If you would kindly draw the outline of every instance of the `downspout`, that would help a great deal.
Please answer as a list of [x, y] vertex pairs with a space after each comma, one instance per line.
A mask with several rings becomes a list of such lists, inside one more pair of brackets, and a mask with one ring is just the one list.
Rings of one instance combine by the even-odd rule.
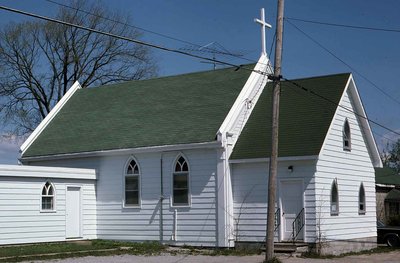
[[159, 218], [160, 224], [160, 243], [163, 243], [163, 202], [164, 198], [163, 183], [163, 152], [161, 152], [160, 159], [160, 196], [159, 200], [160, 204], [160, 214]]

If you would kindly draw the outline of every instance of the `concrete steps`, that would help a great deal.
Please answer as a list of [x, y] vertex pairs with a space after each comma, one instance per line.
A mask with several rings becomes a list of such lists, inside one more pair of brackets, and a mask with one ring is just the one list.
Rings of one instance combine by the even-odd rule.
[[294, 242], [296, 243], [290, 242], [277, 242], [279, 243], [274, 243], [274, 252], [277, 253], [289, 253], [291, 254], [296, 253], [300, 253], [307, 252], [308, 248], [308, 246], [306, 243], [300, 242]]

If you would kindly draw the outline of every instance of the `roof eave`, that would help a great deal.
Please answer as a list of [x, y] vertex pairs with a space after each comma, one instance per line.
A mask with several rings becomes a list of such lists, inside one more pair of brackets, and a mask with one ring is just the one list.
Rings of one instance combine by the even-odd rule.
[[354, 99], [355, 108], [357, 113], [361, 115], [359, 119], [362, 128], [364, 133], [367, 145], [370, 155], [373, 166], [378, 168], [382, 168], [383, 166], [382, 162], [376, 142], [369, 124], [367, 115], [363, 106], [363, 104], [352, 75], [350, 75], [349, 83], [347, 88], [348, 88]]
[[41, 122], [21, 146], [20, 149], [21, 156], [23, 156], [26, 151], [33, 143], [39, 136], [48, 125], [54, 118], [63, 107], [74, 94], [76, 91], [82, 88], [78, 81], [76, 81], [67, 92], [61, 99], [53, 108], [50, 112]]
[[70, 159], [88, 157], [111, 156], [115, 155], [134, 154], [140, 153], [159, 152], [175, 151], [191, 149], [208, 149], [221, 148], [222, 146], [221, 141], [213, 141], [209, 142], [205, 142], [185, 144], [154, 146], [145, 147], [131, 148], [120, 149], [106, 150], [93, 151], [73, 153], [69, 153], [49, 155], [38, 156], [28, 157], [23, 157], [19, 159], [23, 163], [34, 161], [38, 161], [62, 159]]

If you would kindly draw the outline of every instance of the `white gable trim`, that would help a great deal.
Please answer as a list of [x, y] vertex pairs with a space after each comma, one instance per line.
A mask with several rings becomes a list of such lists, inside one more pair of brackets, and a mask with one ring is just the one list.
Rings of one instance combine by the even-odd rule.
[[[278, 161], [295, 161], [310, 160], [314, 160], [318, 159], [318, 155], [312, 155], [308, 156], [302, 156], [284, 157], [278, 157]], [[249, 159], [239, 159], [229, 160], [229, 163], [252, 163], [269, 162], [270, 160], [270, 158], [253, 158]]]
[[57, 114], [66, 103], [78, 89], [82, 89], [78, 81], [76, 81], [68, 91], [54, 107], [50, 112], [42, 121], [38, 126], [32, 133], [25, 142], [21, 145], [20, 150], [21, 154], [23, 155], [27, 149], [28, 149], [41, 133], [47, 126]]
[[[256, 72], [252, 72], [249, 77], [230, 110], [220, 127], [217, 133], [218, 140], [224, 140], [226, 136], [231, 136], [237, 135], [236, 140], [241, 131], [240, 129], [237, 134], [232, 133], [238, 120], [241, 116], [244, 109], [248, 106], [246, 115], [243, 120], [243, 124], [240, 125], [242, 130], [245, 125], [247, 120], [256, 104], [259, 97], [268, 81], [268, 77]], [[269, 59], [266, 55], [262, 55], [255, 66], [254, 70], [267, 73], [271, 70], [270, 65]], [[246, 104], [249, 103], [249, 99], [252, 99], [249, 106]], [[260, 89], [256, 90], [258, 86]]]
[[349, 91], [354, 99], [354, 103], [356, 108], [356, 112], [362, 116], [363, 117], [358, 117], [361, 125], [362, 130], [364, 133], [369, 152], [371, 156], [371, 160], [373, 164], [374, 167], [377, 167], [382, 168], [383, 166], [379, 153], [379, 151], [374, 138], [371, 128], [367, 119], [367, 116], [357, 89], [352, 74], [350, 77], [350, 84]]
[[222, 147], [221, 142], [217, 141], [213, 141], [211, 142], [197, 143], [185, 144], [169, 145], [157, 146], [145, 147], [122, 149], [110, 150], [106, 150], [86, 152], [75, 153], [59, 154], [43, 156], [31, 157], [26, 157], [19, 159], [24, 162], [35, 161], [49, 160], [62, 159], [67, 159], [88, 157], [109, 156], [143, 153], [158, 152], [175, 151], [195, 149], [207, 149], [220, 148]]
[[[350, 76], [347, 82], [338, 104], [341, 105], [342, 102], [347, 91], [349, 91], [355, 108], [353, 109], [356, 114], [361, 115], [361, 117], [356, 115], [357, 118], [360, 122], [361, 129], [362, 133], [365, 137], [366, 143], [367, 148], [370, 155], [371, 161], [374, 167], [382, 167], [382, 162], [380, 158], [379, 152], [369, 124], [367, 118], [366, 113], [362, 104], [362, 102], [356, 87], [352, 74]], [[323, 148], [324, 149], [327, 142], [328, 134], [332, 127], [334, 119], [338, 112], [340, 106], [337, 106], [334, 115], [332, 119], [320, 151], [320, 155]]]
[[0, 165], [0, 177], [18, 177], [41, 178], [64, 179], [78, 179], [93, 180], [97, 180], [96, 169], [66, 168], [55, 167], [33, 166], [9, 165]]

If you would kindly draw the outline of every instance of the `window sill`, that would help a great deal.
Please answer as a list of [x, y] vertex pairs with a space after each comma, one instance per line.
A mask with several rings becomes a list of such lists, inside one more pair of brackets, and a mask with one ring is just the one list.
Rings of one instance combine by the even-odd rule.
[[55, 213], [58, 211], [54, 210], [40, 210], [40, 213]]
[[185, 208], [190, 208], [191, 206], [191, 204], [184, 204], [180, 205], [171, 205], [170, 207], [174, 209]]
[[123, 205], [123, 207], [121, 208], [126, 209], [141, 209], [141, 205]]
[[367, 213], [365, 211], [361, 211], [357, 214], [361, 215], [365, 215]]
[[334, 216], [338, 216], [340, 214], [338, 212], [334, 213], [330, 212], [332, 213], [329, 215]]

